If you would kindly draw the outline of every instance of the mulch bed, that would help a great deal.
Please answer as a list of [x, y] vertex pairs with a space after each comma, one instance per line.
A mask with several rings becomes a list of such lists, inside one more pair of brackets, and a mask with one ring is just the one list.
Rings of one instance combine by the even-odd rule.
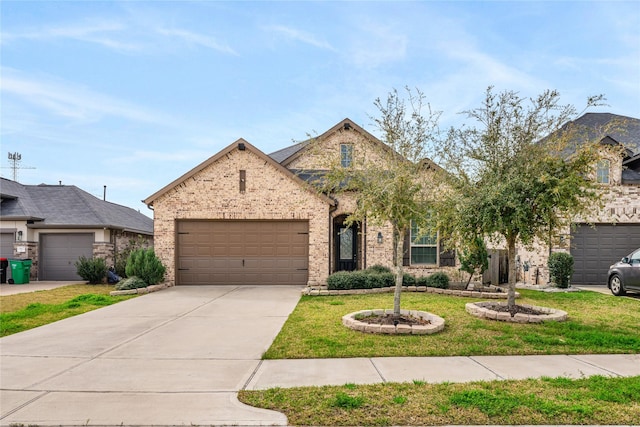
[[397, 317], [392, 314], [385, 314], [383, 315], [373, 315], [361, 318], [357, 318], [358, 321], [369, 324], [394, 325], [402, 324], [407, 325], [427, 325], [432, 323], [428, 319], [424, 319], [420, 318], [403, 315]]
[[507, 304], [493, 303], [491, 304], [483, 304], [482, 307], [491, 310], [498, 312], [509, 312], [512, 317], [519, 313], [530, 315], [543, 315], [547, 313], [534, 309], [534, 308], [522, 306], [517, 304], [510, 309]]

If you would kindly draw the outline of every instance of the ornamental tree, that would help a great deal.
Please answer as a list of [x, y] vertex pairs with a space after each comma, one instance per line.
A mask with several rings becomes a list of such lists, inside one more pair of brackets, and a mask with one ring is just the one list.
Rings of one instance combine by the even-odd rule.
[[[507, 245], [509, 265], [508, 306], [515, 309], [516, 243], [531, 244], [536, 237], [546, 242], [553, 234], [549, 231], [568, 224], [572, 216], [584, 212], [599, 199], [594, 181], [590, 179], [594, 165], [598, 157], [597, 142], [581, 140], [583, 133], [569, 122], [577, 116], [575, 108], [571, 105], [561, 105], [559, 93], [550, 89], [533, 99], [524, 98], [511, 90], [496, 94], [490, 86], [480, 107], [463, 112], [473, 124], [449, 131], [445, 143], [440, 146], [439, 153], [449, 174], [444, 175], [452, 189], [438, 204], [438, 225], [445, 233], [462, 241], [470, 241], [479, 235]], [[598, 105], [604, 99], [601, 95], [588, 98], [586, 108]]]
[[345, 168], [337, 157], [326, 159], [327, 172], [318, 181], [322, 192], [333, 194], [350, 194], [356, 199], [355, 208], [346, 219], [346, 225], [364, 221], [376, 225], [391, 224], [394, 244], [394, 257], [393, 261], [395, 277], [394, 316], [400, 316], [400, 304], [403, 276], [403, 237], [410, 231], [413, 220], [426, 235], [430, 229], [428, 214], [437, 183], [423, 178], [439, 168], [426, 158], [439, 134], [438, 123], [440, 113], [432, 111], [429, 104], [425, 104], [424, 95], [419, 91], [413, 92], [407, 87], [407, 99], [402, 98], [396, 89], [390, 92], [386, 100], [377, 99], [374, 103], [380, 113], [379, 117], [371, 117], [381, 136], [379, 141], [361, 141], [366, 150], [354, 150], [352, 163]]

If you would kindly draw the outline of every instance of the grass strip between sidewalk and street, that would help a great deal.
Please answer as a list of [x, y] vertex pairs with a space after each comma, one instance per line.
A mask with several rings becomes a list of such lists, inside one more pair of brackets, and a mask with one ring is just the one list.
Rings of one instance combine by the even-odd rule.
[[402, 309], [428, 311], [445, 319], [445, 331], [431, 335], [374, 335], [351, 330], [341, 324], [342, 315], [362, 309], [393, 308], [393, 294], [346, 295], [342, 296], [303, 296], [272, 345], [264, 355], [264, 359], [431, 356], [571, 354], [640, 353], [640, 301], [629, 298], [619, 298], [591, 291], [569, 292], [543, 292], [531, 290], [519, 290], [522, 296], [516, 302], [565, 310], [569, 316], [566, 322], [546, 322], [542, 324], [516, 324], [476, 318], [465, 311], [465, 304], [479, 299], [426, 293], [402, 293]]
[[2, 296], [0, 298], [0, 337], [10, 335], [80, 314], [135, 297], [137, 295], [117, 296], [108, 295], [114, 289], [113, 285], [71, 285], [49, 290]]
[[240, 391], [239, 396], [240, 401], [249, 405], [281, 412], [287, 416], [289, 424], [299, 426], [322, 425], [330, 426], [455, 425], [539, 425], [635, 425], [640, 419], [640, 377], [614, 378], [597, 376], [581, 379], [551, 378], [465, 383], [427, 384], [423, 382], [364, 385], [347, 384], [340, 386], [277, 388], [261, 391]]

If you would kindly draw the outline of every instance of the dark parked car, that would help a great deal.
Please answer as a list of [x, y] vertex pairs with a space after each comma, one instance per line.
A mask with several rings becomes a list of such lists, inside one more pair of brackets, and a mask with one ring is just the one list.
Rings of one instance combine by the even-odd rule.
[[640, 249], [638, 249], [625, 257], [620, 261], [611, 266], [608, 273], [608, 287], [614, 295], [618, 296], [623, 295], [628, 291], [635, 291], [640, 292]]

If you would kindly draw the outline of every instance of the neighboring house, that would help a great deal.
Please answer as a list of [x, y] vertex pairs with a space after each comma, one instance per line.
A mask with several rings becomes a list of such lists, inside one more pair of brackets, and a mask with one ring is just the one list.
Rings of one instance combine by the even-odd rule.
[[32, 259], [31, 280], [79, 280], [74, 263], [80, 256], [105, 258], [108, 265], [113, 265], [116, 250], [122, 250], [131, 240], [141, 236], [151, 245], [153, 241], [153, 220], [131, 208], [101, 200], [75, 186], [61, 185], [24, 185], [1, 177], [0, 186], [0, 235], [1, 249], [0, 256], [5, 258]]
[[[592, 213], [582, 218], [575, 218], [571, 229], [560, 230], [554, 251], [569, 251], [574, 257], [574, 273], [571, 283], [576, 285], [585, 284], [606, 284], [608, 267], [640, 246], [640, 119], [627, 117], [606, 113], [588, 113], [573, 121], [577, 125], [589, 130], [584, 137], [589, 140], [598, 140], [603, 146], [613, 146], [619, 148], [620, 155], [606, 155], [594, 168], [593, 176], [599, 184], [604, 203], [602, 207], [594, 206]], [[549, 247], [538, 243], [532, 250], [518, 247], [518, 254], [521, 264], [519, 279], [532, 283], [546, 283], [548, 279], [547, 264]], [[525, 262], [529, 267], [529, 271], [524, 273]]]
[[[355, 202], [354, 197], [319, 194], [310, 183], [322, 168], [318, 153], [311, 148], [308, 140], [267, 155], [243, 139], [239, 139], [143, 201], [154, 210], [155, 251], [167, 268], [166, 280], [176, 285], [247, 284], [321, 285], [332, 272], [367, 268], [375, 264], [390, 266], [393, 258], [393, 239], [390, 225], [378, 227], [366, 222], [347, 228], [344, 223]], [[340, 157], [343, 166], [348, 166], [356, 150], [366, 150], [366, 144], [383, 144], [379, 140], [350, 120], [346, 119], [316, 138], [324, 152], [331, 150]], [[438, 238], [422, 238], [413, 243], [405, 238], [407, 272], [419, 275], [455, 265], [455, 255], [442, 249]]]

